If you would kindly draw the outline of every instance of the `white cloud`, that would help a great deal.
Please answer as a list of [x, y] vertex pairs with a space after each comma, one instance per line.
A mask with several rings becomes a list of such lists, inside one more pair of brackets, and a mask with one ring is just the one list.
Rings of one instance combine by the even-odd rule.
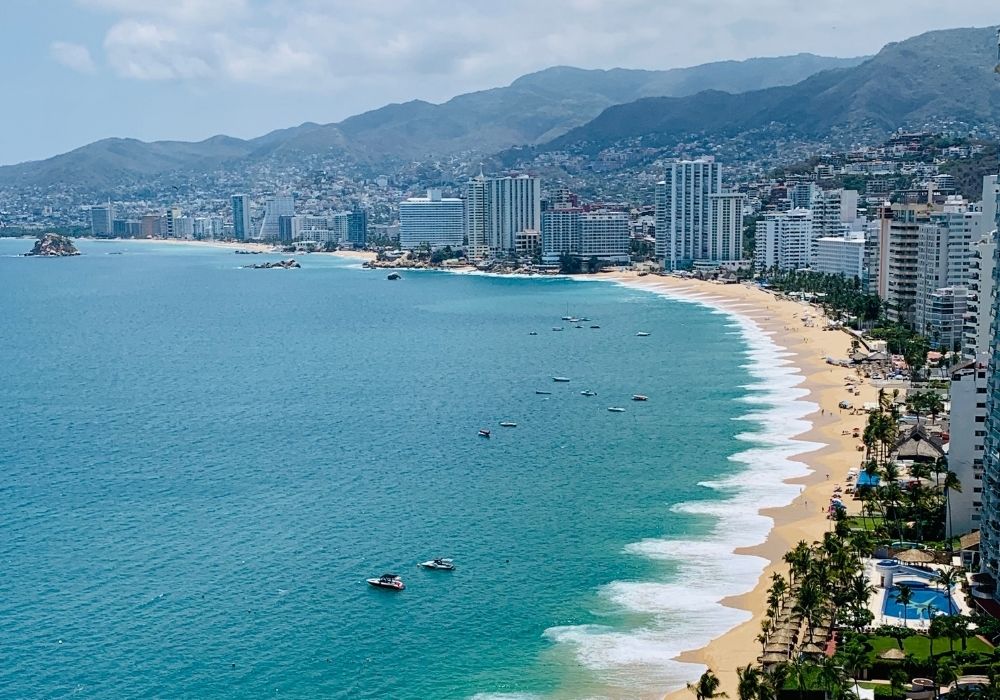
[[[76, 0], [81, 6], [108, 14], [112, 18], [103, 43], [108, 63], [119, 75], [133, 79], [259, 84], [303, 91], [354, 89], [391, 98], [420, 96], [435, 99], [477, 88], [506, 83], [520, 74], [555, 64], [600, 67], [670, 68], [723, 59], [794, 53], [804, 51], [843, 56], [874, 52], [884, 43], [924, 31], [941, 22], [936, 0], [911, 0], [910, 11], [901, 15], [892, 5], [846, 0], [835, 8], [816, 6], [804, 13], [796, 0], [735, 0], [652, 2], [645, 0], [521, 0], [458, 3], [446, 0], [187, 0]], [[951, 27], [977, 23], [989, 5], [983, 0], [964, 4], [947, 18]], [[858, 10], [867, 14], [863, 25], [844, 22]]]
[[96, 72], [96, 66], [88, 48], [83, 45], [70, 42], [55, 41], [50, 44], [49, 51], [52, 58], [59, 63], [75, 71], [85, 74], [92, 74]]

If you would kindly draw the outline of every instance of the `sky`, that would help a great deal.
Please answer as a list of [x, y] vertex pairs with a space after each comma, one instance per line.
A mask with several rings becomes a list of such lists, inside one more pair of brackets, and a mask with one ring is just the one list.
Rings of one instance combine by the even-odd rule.
[[842, 57], [876, 53], [884, 44], [934, 29], [994, 25], [1000, 21], [995, 0], [881, 0], [827, 0], [821, 3], [798, 0], [433, 0], [0, 0], [0, 165], [46, 158], [106, 137], [199, 140], [221, 133], [246, 139], [307, 121], [329, 123], [388, 103], [419, 99], [440, 102], [461, 93], [507, 84], [520, 75], [554, 65], [664, 69], [714, 61], [807, 52]]

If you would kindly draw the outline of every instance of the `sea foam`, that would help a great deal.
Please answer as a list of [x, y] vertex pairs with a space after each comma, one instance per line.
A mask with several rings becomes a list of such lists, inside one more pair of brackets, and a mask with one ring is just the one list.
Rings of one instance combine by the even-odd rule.
[[784, 482], [810, 473], [808, 467], [796, 458], [822, 445], [794, 438], [812, 428], [806, 417], [818, 409], [818, 405], [805, 399], [809, 392], [799, 385], [805, 380], [788, 351], [744, 312], [754, 307], [746, 303], [730, 304], [710, 294], [671, 290], [654, 290], [622, 282], [625, 286], [657, 292], [672, 299], [705, 305], [731, 319], [726, 325], [740, 333], [746, 345], [746, 369], [754, 381], [743, 386], [748, 412], [735, 419], [749, 424], [736, 437], [749, 446], [728, 459], [746, 467], [732, 476], [701, 482], [702, 486], [717, 492], [717, 498], [685, 502], [674, 506], [675, 512], [711, 516], [716, 523], [705, 537], [685, 539], [647, 539], [626, 545], [624, 553], [672, 563], [670, 580], [663, 581], [615, 581], [602, 587], [599, 594], [622, 611], [645, 615], [651, 620], [639, 628], [621, 629], [597, 625], [552, 627], [545, 635], [557, 643], [572, 645], [576, 658], [609, 685], [652, 697], [696, 679], [705, 666], [675, 660], [682, 652], [697, 649], [752, 617], [748, 611], [723, 606], [721, 600], [752, 591], [768, 562], [760, 557], [734, 553], [737, 549], [765, 542], [774, 520], [760, 513], [761, 509], [786, 506], [802, 491], [800, 486]]

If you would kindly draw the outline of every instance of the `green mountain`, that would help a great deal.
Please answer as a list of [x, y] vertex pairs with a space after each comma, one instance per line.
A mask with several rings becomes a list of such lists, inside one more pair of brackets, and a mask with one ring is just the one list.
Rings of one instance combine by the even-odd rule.
[[417, 100], [390, 105], [331, 124], [306, 123], [249, 140], [218, 136], [196, 143], [165, 141], [147, 143], [131, 139], [106, 139], [52, 158], [0, 168], [0, 185], [48, 186], [67, 185], [99, 190], [172, 172], [203, 173], [217, 167], [251, 162], [294, 161], [307, 156], [322, 156], [375, 164], [389, 164], [423, 158], [440, 158], [464, 152], [491, 153], [514, 145], [543, 143], [591, 120], [610, 106], [649, 96], [688, 95], [707, 89], [739, 91], [793, 83], [822, 70], [859, 64], [864, 58], [834, 58], [803, 54], [792, 56], [720, 62], [662, 71], [630, 70], [588, 70], [558, 66], [520, 77], [509, 86], [460, 95], [440, 105]]
[[757, 130], [780, 131], [787, 137], [820, 138], [833, 132], [848, 135], [861, 133], [885, 134], [901, 127], [953, 124], [959, 127], [994, 127], [1000, 122], [1000, 78], [993, 70], [996, 63], [996, 27], [933, 31], [901, 42], [888, 44], [875, 56], [857, 66], [820, 72], [796, 84], [734, 94], [711, 90], [684, 97], [654, 97], [610, 107], [592, 121], [546, 143], [544, 150], [576, 149], [595, 152], [622, 142], [641, 140], [644, 146], [667, 146], [694, 134], [724, 138]]

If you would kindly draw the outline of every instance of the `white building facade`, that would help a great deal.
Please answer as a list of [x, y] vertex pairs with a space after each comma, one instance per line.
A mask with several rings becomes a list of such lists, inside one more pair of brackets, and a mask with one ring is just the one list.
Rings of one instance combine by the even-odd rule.
[[766, 214], [764, 218], [758, 221], [756, 227], [754, 263], [758, 270], [773, 268], [786, 269], [801, 269], [809, 266], [813, 238], [812, 211], [805, 209], [794, 209], [787, 212], [775, 212]]
[[426, 245], [432, 249], [446, 247], [459, 248], [463, 246], [465, 226], [465, 207], [462, 198], [442, 198], [440, 190], [430, 189], [425, 197], [408, 198], [399, 204], [400, 225], [399, 234], [399, 246], [404, 249], [415, 249]]

